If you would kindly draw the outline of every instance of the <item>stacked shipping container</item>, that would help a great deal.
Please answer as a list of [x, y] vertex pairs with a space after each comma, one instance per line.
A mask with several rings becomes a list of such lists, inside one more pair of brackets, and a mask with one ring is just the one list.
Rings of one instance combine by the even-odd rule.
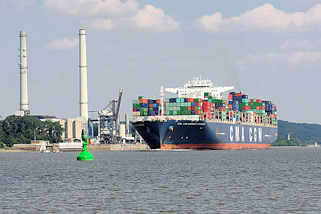
[[248, 95], [232, 92], [229, 95], [227, 100], [219, 99], [215, 99], [208, 93], [204, 93], [204, 99], [196, 98], [166, 98], [163, 105], [164, 109], [164, 114], [161, 113], [160, 108], [160, 99], [145, 99], [141, 97], [133, 101], [133, 116], [149, 116], [166, 115], [170, 116], [175, 115], [200, 115], [201, 119], [214, 119], [247, 122], [266, 123], [276, 125], [277, 121], [277, 107], [270, 101], [263, 101], [260, 99], [248, 99]]
[[164, 106], [165, 112], [164, 110], [165, 115], [200, 115], [203, 113], [202, 108], [202, 99], [184, 98], [168, 98], [170, 99], [165, 99]]
[[136, 116], [156, 116], [160, 114], [160, 100], [150, 99], [144, 99], [143, 97], [139, 97], [139, 99], [133, 101], [133, 115]]

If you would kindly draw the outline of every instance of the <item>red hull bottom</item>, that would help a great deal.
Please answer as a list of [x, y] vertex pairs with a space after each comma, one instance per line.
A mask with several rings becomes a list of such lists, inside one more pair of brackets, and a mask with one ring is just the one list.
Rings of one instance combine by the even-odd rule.
[[234, 150], [253, 149], [266, 149], [270, 147], [270, 144], [236, 144], [230, 143], [228, 144], [181, 144], [177, 145], [173, 144], [162, 144], [161, 146], [161, 150], [184, 149], [205, 149], [224, 150]]

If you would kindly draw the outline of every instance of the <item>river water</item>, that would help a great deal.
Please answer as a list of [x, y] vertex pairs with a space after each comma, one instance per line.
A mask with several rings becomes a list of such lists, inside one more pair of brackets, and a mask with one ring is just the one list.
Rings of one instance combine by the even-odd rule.
[[321, 213], [321, 148], [279, 148], [266, 150], [222, 151], [166, 151], [132, 152], [94, 152], [95, 160], [91, 162], [80, 162], [75, 160], [78, 153], [0, 153], [0, 213], [151, 213], [278, 213]]

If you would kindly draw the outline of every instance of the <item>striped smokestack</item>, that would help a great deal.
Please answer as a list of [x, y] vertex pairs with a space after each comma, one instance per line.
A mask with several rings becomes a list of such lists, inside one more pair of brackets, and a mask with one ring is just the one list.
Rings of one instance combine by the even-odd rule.
[[[87, 68], [86, 49], [86, 30], [80, 28], [79, 33], [79, 62], [80, 82], [80, 116], [84, 121], [84, 122], [87, 126], [88, 120], [88, 103], [87, 84]], [[87, 127], [86, 125], [85, 128]]]
[[27, 36], [25, 32], [21, 31], [20, 32], [20, 111], [24, 112], [25, 114], [29, 114], [30, 112], [29, 108], [28, 89], [27, 70], [28, 72], [27, 59], [27, 49], [26, 38]]

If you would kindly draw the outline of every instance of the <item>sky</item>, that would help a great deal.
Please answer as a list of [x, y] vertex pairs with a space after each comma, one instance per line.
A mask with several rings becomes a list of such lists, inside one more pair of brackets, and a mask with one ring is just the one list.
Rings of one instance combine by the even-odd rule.
[[[200, 1], [178, 0], [67, 0], [0, 0], [0, 15], [1, 37], [0, 43], [1, 75], [0, 93], [1, 97], [0, 114], [2, 118], [14, 113], [19, 109], [19, 30], [27, 32], [29, 101], [32, 114], [54, 115], [58, 117], [79, 117], [79, 91], [78, 31], [81, 27], [87, 30], [88, 95], [90, 111], [96, 111], [106, 106], [111, 99], [118, 96], [119, 88], [125, 88], [121, 106], [122, 120], [125, 112], [131, 114], [131, 102], [139, 96], [158, 98], [160, 93], [160, 87], [181, 87], [189, 80], [199, 76], [210, 79], [217, 86], [232, 86], [251, 97], [272, 100], [279, 108], [279, 119], [296, 122], [321, 123], [321, 114], [317, 106], [321, 106], [321, 2], [316, 0], [248, 0], [236, 1], [204, 0]], [[96, 113], [91, 113], [90, 117], [95, 117]]]

